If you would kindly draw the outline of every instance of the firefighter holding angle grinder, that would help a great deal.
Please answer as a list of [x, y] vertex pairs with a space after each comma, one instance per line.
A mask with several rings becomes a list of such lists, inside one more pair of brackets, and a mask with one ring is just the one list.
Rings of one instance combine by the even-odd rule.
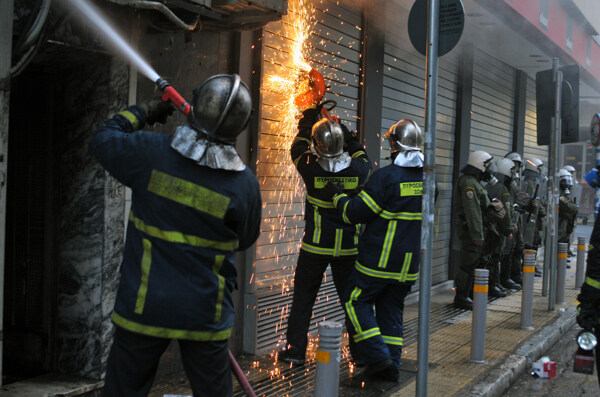
[[160, 358], [172, 339], [178, 340], [184, 367], [195, 396], [232, 396], [232, 384], [228, 345], [234, 319], [234, 310], [231, 293], [236, 287], [235, 251], [246, 249], [258, 239], [261, 214], [261, 201], [258, 181], [242, 161], [234, 147], [238, 135], [244, 130], [251, 116], [251, 99], [249, 90], [237, 75], [215, 75], [195, 89], [187, 124], [178, 127], [173, 135], [160, 134], [139, 130], [147, 124], [164, 123], [174, 109], [169, 103], [156, 99], [129, 107], [103, 123], [93, 134], [90, 141], [90, 149], [105, 169], [119, 181], [132, 189], [133, 196], [121, 269], [121, 277], [112, 319], [117, 328], [109, 357], [103, 396], [148, 396]]

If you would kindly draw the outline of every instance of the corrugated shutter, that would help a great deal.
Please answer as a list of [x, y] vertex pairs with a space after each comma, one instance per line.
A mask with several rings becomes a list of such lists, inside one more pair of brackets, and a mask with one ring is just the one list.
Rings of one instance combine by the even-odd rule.
[[512, 135], [514, 115], [514, 104], [516, 77], [516, 70], [508, 65], [479, 49], [475, 49], [474, 61], [471, 136], [471, 142], [470, 147], [471, 151], [480, 150], [487, 151], [496, 158], [502, 158], [512, 149]]
[[536, 157], [542, 160], [546, 165], [548, 158], [548, 146], [537, 146], [537, 124], [536, 101], [535, 79], [528, 77], [527, 79], [526, 102], [525, 126], [524, 147], [524, 158]]
[[[263, 203], [263, 217], [260, 237], [257, 243], [255, 277], [258, 298], [257, 315], [257, 352], [274, 347], [276, 342], [283, 337], [293, 290], [290, 286], [303, 232], [304, 186], [290, 159], [289, 148], [296, 133], [296, 120], [286, 120], [279, 106], [286, 97], [270, 89], [268, 82], [274, 76], [285, 75], [289, 70], [294, 20], [299, 15], [294, 12], [294, 1], [290, 1], [288, 14], [279, 22], [269, 24], [265, 27], [263, 41], [264, 54], [263, 73], [263, 88], [261, 96], [261, 131], [259, 139], [259, 160], [257, 173], [261, 188]], [[358, 102], [362, 18], [358, 1], [346, 1], [342, 4], [336, 1], [314, 1], [305, 3], [314, 5], [317, 24], [309, 40], [311, 66], [321, 72], [330, 88], [325, 98], [337, 101], [337, 107], [332, 113], [340, 116], [350, 129], [356, 129]], [[315, 322], [326, 318], [330, 320], [342, 320], [343, 316], [328, 268], [326, 279], [323, 283], [313, 310]], [[286, 121], [291, 122], [292, 128], [283, 128]]]
[[[425, 57], [416, 51], [409, 40], [407, 30], [403, 22], [408, 20], [408, 12], [407, 5], [396, 2], [389, 2], [386, 10], [387, 20], [384, 67], [384, 88], [381, 132], [382, 136], [392, 124], [403, 118], [411, 118], [424, 129], [425, 95]], [[434, 245], [432, 277], [433, 284], [448, 281], [448, 265], [450, 232], [454, 136], [458, 51], [453, 51], [438, 60], [438, 84], [436, 158], [436, 176], [440, 193], [435, 206]], [[390, 149], [387, 140], [383, 139], [380, 159], [382, 167], [389, 164]]]

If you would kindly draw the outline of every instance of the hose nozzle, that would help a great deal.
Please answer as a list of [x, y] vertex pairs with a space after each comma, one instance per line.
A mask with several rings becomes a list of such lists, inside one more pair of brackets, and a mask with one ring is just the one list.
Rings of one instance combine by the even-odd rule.
[[188, 116], [191, 110], [191, 105], [164, 79], [160, 78], [155, 81], [155, 83], [163, 92], [161, 100], [165, 102], [170, 102], [180, 111], [186, 116]]

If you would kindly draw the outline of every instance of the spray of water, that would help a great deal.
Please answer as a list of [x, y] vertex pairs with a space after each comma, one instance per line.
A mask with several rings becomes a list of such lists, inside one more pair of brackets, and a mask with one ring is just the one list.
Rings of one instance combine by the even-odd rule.
[[62, 0], [67, 3], [71, 4], [77, 8], [81, 13], [86, 18], [90, 21], [97, 32], [106, 40], [106, 44], [110, 46], [133, 64], [138, 67], [140, 72], [155, 83], [160, 77], [148, 63], [122, 39], [116, 31], [91, 4], [84, 0]]

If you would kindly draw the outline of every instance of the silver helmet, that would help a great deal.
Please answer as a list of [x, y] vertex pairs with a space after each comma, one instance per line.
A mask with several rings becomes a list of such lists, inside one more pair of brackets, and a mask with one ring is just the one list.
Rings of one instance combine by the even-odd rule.
[[527, 158], [525, 162], [525, 170], [530, 171], [532, 171], [536, 173], [541, 174], [542, 170], [543, 162], [541, 159], [537, 158]]
[[392, 152], [399, 151], [422, 151], [423, 141], [423, 135], [420, 128], [417, 123], [410, 119], [404, 118], [391, 126], [385, 135], [389, 142]]
[[204, 81], [200, 86], [193, 91], [192, 107], [188, 123], [195, 129], [225, 144], [234, 145], [239, 134], [244, 130], [250, 119], [252, 111], [252, 103], [250, 91], [237, 74], [228, 75], [224, 74], [213, 76]]
[[515, 170], [516, 166], [513, 160], [507, 157], [497, 161], [497, 170], [498, 174], [502, 175], [511, 179], [515, 177]]
[[326, 118], [323, 118], [312, 126], [312, 134], [311, 136], [314, 149], [317, 155], [324, 158], [333, 158], [342, 154], [344, 142], [343, 131], [339, 124], [333, 122]]

